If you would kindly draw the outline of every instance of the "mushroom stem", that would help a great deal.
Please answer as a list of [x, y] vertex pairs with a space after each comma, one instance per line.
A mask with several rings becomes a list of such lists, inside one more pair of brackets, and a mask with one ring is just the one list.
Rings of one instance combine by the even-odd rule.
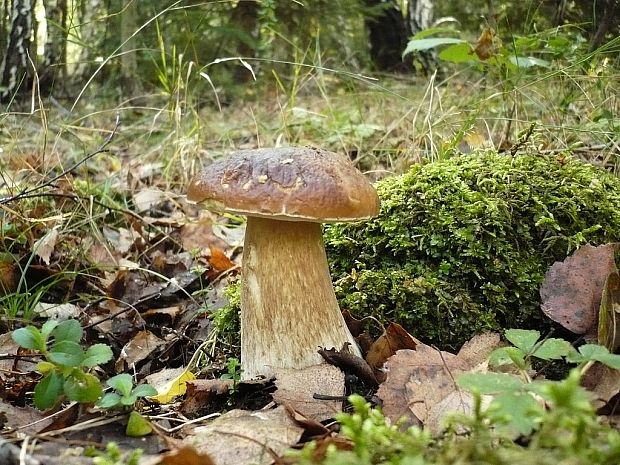
[[262, 217], [248, 217], [244, 246], [241, 303], [241, 354], [244, 379], [251, 379], [261, 375], [270, 376], [275, 374], [278, 368], [301, 368], [323, 362], [317, 351], [319, 346], [340, 349], [345, 342], [351, 342], [353, 352], [359, 355], [359, 349], [347, 327], [336, 300], [329, 272], [322, 236], [321, 224], [312, 222], [275, 220]]

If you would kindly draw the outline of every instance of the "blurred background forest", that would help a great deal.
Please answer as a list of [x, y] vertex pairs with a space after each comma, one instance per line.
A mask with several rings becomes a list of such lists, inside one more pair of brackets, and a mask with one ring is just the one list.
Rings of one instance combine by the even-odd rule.
[[[42, 94], [70, 98], [86, 81], [110, 88], [116, 86], [123, 97], [135, 96], [144, 91], [169, 90], [178, 76], [188, 74], [193, 87], [205, 87], [199, 74], [216, 61], [242, 56], [246, 62], [232, 61], [215, 69], [218, 86], [226, 87], [250, 81], [253, 73], [271, 73], [272, 68], [286, 69], [287, 62], [311, 63], [353, 72], [367, 71], [415, 73], [431, 73], [438, 66], [431, 53], [401, 58], [408, 41], [414, 34], [438, 25], [460, 31], [471, 39], [477, 37], [485, 25], [493, 27], [508, 42], [519, 36], [532, 36], [546, 30], [572, 26], [561, 33], [584, 51], [594, 50], [618, 33], [618, 2], [614, 0], [546, 0], [515, 2], [491, 0], [456, 1], [438, 0], [316, 0], [208, 1], [32, 0], [4, 0], [1, 5], [0, 50], [4, 51], [1, 69], [1, 97], [4, 102], [19, 97], [19, 91], [28, 93], [35, 78]], [[540, 54], [549, 53], [541, 43]], [[567, 48], [564, 53], [575, 53], [575, 49]]]
[[[597, 148], [596, 157], [615, 166], [618, 127], [617, 108], [619, 2], [615, 0], [531, 0], [520, 2], [493, 0], [450, 1], [446, 0], [261, 0], [235, 1], [5, 0], [1, 3], [0, 50], [4, 51], [0, 68], [0, 99], [5, 130], [1, 141], [6, 152], [73, 152], [75, 145], [62, 134], [78, 129], [80, 141], [87, 143], [90, 135], [111, 130], [111, 111], [118, 112], [126, 127], [137, 121], [137, 131], [117, 140], [127, 149], [156, 152], [165, 162], [201, 151], [283, 143], [314, 143], [350, 153], [353, 159], [361, 151], [373, 157], [366, 167], [396, 171], [416, 160], [440, 157], [452, 148], [467, 150], [481, 146], [503, 150], [515, 145], [528, 130], [540, 148], [553, 149], [584, 145]], [[34, 132], [46, 140], [55, 137], [55, 147], [41, 149], [41, 139], [24, 148]], [[24, 118], [36, 126], [24, 134]]]

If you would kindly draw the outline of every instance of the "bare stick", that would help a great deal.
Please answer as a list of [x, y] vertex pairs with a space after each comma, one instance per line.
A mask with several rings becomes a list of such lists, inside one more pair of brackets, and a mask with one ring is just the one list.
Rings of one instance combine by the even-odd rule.
[[25, 189], [21, 192], [12, 196], [0, 198], [0, 205], [8, 204], [26, 197], [46, 187], [50, 186], [59, 179], [65, 176], [96, 155], [108, 151], [106, 147], [108, 146], [117, 132], [120, 122], [120, 114], [117, 114], [114, 127], [111, 132], [97, 149], [76, 162], [76, 163], [51, 179], [41, 184], [29, 189]]

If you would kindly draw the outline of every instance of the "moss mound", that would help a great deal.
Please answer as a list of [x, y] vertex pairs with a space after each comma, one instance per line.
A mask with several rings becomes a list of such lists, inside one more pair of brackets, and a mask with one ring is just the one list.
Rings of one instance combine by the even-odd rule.
[[382, 320], [398, 321], [419, 337], [447, 348], [456, 348], [475, 332], [508, 327], [543, 328], [547, 324], [540, 310], [539, 289], [547, 269], [555, 261], [561, 260], [583, 243], [599, 244], [620, 240], [620, 181], [608, 172], [566, 156], [523, 155], [515, 158], [494, 153], [457, 156], [449, 160], [413, 167], [408, 173], [379, 182], [377, 188], [382, 201], [381, 213], [377, 219], [366, 223], [330, 225], [326, 230], [326, 246], [338, 298], [342, 307], [360, 315], [373, 315]]

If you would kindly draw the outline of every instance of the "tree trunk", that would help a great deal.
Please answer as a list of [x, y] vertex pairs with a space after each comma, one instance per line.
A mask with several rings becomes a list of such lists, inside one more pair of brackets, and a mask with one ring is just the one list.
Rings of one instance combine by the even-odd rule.
[[78, 11], [74, 12], [75, 20], [79, 25], [76, 31], [79, 37], [79, 57], [72, 72], [75, 80], [81, 82], [88, 80], [97, 67], [95, 60], [96, 56], [106, 52], [103, 47], [106, 37], [106, 25], [107, 9], [106, 2], [102, 0], [80, 0], [78, 7]]
[[[433, 22], [434, 8], [434, 0], [408, 0], [407, 16], [408, 24], [412, 36], [423, 30], [430, 28]], [[429, 73], [438, 67], [437, 55], [434, 50], [420, 51], [416, 55], [425, 73]]]
[[47, 37], [45, 45], [44, 54], [43, 66], [40, 72], [40, 79], [41, 85], [47, 88], [52, 88], [55, 84], [62, 88], [66, 78], [66, 63], [67, 59], [66, 54], [67, 32], [67, 0], [49, 0], [44, 3], [47, 22]]
[[10, 0], [2, 0], [2, 4], [0, 7], [0, 50], [6, 50], [8, 30], [8, 22], [9, 14], [11, 7]]
[[136, 95], [140, 92], [140, 83], [138, 77], [138, 70], [136, 44], [135, 38], [130, 38], [138, 28], [138, 13], [137, 8], [138, 0], [133, 0], [127, 4], [121, 15], [121, 39], [123, 42], [121, 49], [121, 86], [124, 97], [132, 97]]
[[[230, 19], [230, 25], [234, 28], [238, 29], [240, 33], [236, 50], [237, 55], [243, 57], [255, 57], [257, 54], [257, 44], [259, 3], [255, 1], [239, 1], [237, 5], [233, 10]], [[250, 81], [253, 78], [251, 72], [243, 66], [239, 65], [234, 72], [234, 79], [236, 83], [242, 83]]]
[[616, 15], [618, 8], [617, 9], [618, 4], [617, 0], [606, 0], [603, 15], [600, 21], [597, 29], [591, 41], [590, 51], [593, 51], [602, 45], [607, 34], [613, 30], [618, 24], [618, 19]]
[[412, 65], [402, 60], [402, 53], [405, 49], [411, 32], [395, 0], [365, 0], [366, 7], [375, 9], [378, 13], [365, 17], [365, 23], [368, 33], [371, 59], [378, 71], [399, 71], [404, 72], [412, 70]]
[[16, 93], [28, 73], [29, 66], [29, 55], [30, 39], [32, 31], [33, 10], [34, 0], [13, 0], [11, 14], [10, 32], [6, 46], [4, 57], [0, 66], [0, 101], [7, 101], [10, 97]]

